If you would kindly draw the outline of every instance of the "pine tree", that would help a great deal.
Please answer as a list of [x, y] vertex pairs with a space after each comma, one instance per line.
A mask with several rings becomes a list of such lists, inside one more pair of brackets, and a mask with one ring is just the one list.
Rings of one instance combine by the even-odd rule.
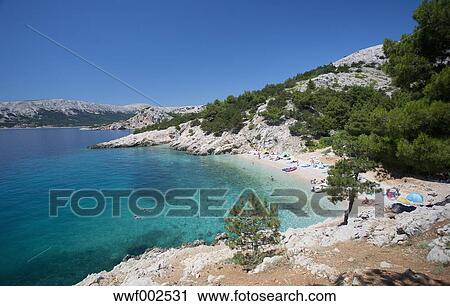
[[251, 192], [242, 197], [237, 204], [231, 209], [229, 217], [225, 219], [226, 229], [230, 237], [227, 242], [228, 247], [237, 251], [233, 257], [233, 262], [243, 266], [245, 270], [250, 270], [257, 266], [265, 257], [273, 255], [276, 250], [276, 245], [280, 243], [280, 234], [279, 230], [280, 222], [274, 210], [269, 208], [266, 204], [261, 201]]

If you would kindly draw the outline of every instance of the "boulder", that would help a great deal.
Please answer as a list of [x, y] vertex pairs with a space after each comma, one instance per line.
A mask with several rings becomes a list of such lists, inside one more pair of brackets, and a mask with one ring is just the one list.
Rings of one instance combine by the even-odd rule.
[[392, 268], [392, 264], [388, 263], [390, 262], [382, 261], [380, 264], [380, 268], [383, 269], [387, 269]]
[[277, 256], [279, 255], [271, 257], [266, 257], [264, 258], [262, 263], [255, 267], [250, 273], [259, 273], [265, 271], [270, 268], [275, 266], [281, 262], [282, 262], [284, 258], [283, 256]]

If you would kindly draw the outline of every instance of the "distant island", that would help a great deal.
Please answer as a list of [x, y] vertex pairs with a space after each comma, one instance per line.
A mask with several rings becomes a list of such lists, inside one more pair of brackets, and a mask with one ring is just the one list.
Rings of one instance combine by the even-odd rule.
[[149, 106], [145, 104], [134, 104], [121, 106], [115, 105], [98, 104], [81, 101], [57, 99], [41, 100], [11, 101], [0, 103], [0, 127], [40, 127], [44, 126], [61, 127], [99, 125], [127, 119], [134, 115], [136, 112]]

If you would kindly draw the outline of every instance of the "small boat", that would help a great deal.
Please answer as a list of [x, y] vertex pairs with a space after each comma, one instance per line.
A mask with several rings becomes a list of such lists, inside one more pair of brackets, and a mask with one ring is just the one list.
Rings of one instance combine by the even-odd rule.
[[292, 167], [283, 168], [282, 171], [287, 172], [292, 172], [298, 169], [297, 168], [296, 166], [292, 166]]

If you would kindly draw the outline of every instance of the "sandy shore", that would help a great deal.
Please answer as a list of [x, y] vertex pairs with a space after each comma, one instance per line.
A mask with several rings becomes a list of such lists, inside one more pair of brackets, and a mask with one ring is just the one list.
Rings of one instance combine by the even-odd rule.
[[[450, 195], [450, 183], [425, 180], [411, 177], [393, 178], [380, 178], [375, 171], [372, 171], [361, 175], [363, 177], [378, 183], [383, 190], [390, 188], [398, 188], [403, 197], [412, 192], [418, 192], [424, 197], [424, 204], [431, 204], [443, 200], [446, 196]], [[282, 172], [282, 169], [297, 164], [291, 164], [289, 160], [285, 159], [274, 160], [266, 155], [258, 155], [248, 153], [236, 155], [237, 157], [247, 160], [250, 165], [254, 163], [269, 168], [273, 170]], [[326, 179], [327, 175], [327, 169], [321, 169], [310, 167], [303, 167], [299, 166], [297, 170], [284, 174], [297, 179], [301, 182], [311, 185], [310, 181], [314, 179], [319, 180]], [[296, 160], [300, 165], [308, 163], [312, 160], [328, 165], [333, 165], [339, 158], [333, 155], [326, 155], [319, 151], [314, 152], [310, 152], [292, 156], [292, 160]]]
[[[269, 159], [269, 157], [264, 157], [258, 158], [258, 156], [253, 154], [240, 154], [236, 157], [248, 160], [250, 162], [257, 163], [266, 167], [282, 172], [282, 169], [291, 166], [295, 166], [295, 164], [291, 164], [289, 160], [283, 159], [277, 160], [277, 161]], [[309, 183], [313, 179], [323, 179], [327, 177], [327, 169], [320, 169], [311, 167], [303, 167], [299, 166], [295, 171], [284, 174], [298, 178], [300, 181]], [[333, 163], [330, 160], [320, 159], [318, 154], [305, 153], [299, 156], [291, 159], [296, 160], [301, 164], [305, 164], [310, 162], [308, 161], [312, 158], [317, 161], [324, 162], [322, 163], [329, 165]]]

